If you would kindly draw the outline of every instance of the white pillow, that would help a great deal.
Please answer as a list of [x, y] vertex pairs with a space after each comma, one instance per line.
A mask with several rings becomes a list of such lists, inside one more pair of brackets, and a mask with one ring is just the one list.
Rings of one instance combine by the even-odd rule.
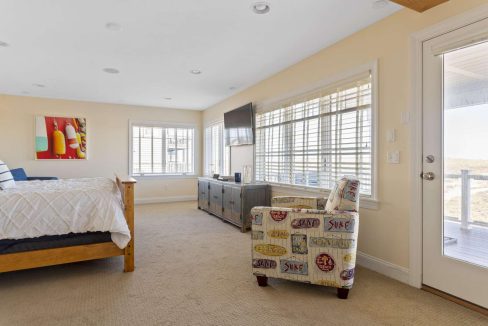
[[16, 185], [12, 175], [8, 167], [4, 162], [0, 160], [0, 189], [2, 190], [10, 188], [14, 188]]

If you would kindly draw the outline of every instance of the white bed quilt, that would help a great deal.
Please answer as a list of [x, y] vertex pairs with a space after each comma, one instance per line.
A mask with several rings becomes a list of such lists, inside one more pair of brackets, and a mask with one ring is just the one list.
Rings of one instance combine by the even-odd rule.
[[80, 179], [67, 179], [43, 181], [32, 181], [16, 182], [16, 188], [0, 191], [0, 239], [14, 239], [33, 238], [41, 236], [91, 232], [97, 231], [110, 232], [112, 240], [120, 249], [125, 248], [130, 240], [130, 232], [123, 213], [121, 194], [115, 182], [108, 178], [82, 178]]

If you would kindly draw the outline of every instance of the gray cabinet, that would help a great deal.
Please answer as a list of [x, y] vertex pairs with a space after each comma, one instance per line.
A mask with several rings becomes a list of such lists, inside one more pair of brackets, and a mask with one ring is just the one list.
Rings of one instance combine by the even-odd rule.
[[198, 185], [199, 190], [198, 195], [198, 204], [199, 208], [219, 217], [228, 222], [240, 227], [243, 233], [251, 226], [250, 211], [254, 206], [270, 206], [271, 197], [269, 185], [263, 184], [244, 184], [232, 182], [226, 182], [208, 178], [199, 178]]

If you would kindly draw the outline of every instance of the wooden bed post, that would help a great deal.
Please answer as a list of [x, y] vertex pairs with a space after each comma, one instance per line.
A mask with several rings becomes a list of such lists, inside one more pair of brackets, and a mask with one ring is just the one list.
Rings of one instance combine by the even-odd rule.
[[125, 178], [121, 178], [117, 177], [117, 183], [120, 189], [122, 196], [124, 207], [124, 212], [127, 223], [130, 230], [131, 235], [131, 239], [124, 251], [124, 272], [130, 272], [134, 271], [135, 267], [134, 262], [134, 187], [136, 180], [129, 177]]

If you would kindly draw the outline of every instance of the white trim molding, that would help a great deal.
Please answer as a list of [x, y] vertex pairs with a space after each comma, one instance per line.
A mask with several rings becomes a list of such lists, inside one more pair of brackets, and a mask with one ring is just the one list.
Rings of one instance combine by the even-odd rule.
[[187, 196], [179, 196], [157, 197], [135, 198], [135, 205], [154, 204], [164, 203], [179, 202], [190, 201], [194, 201], [198, 200], [196, 195], [191, 195]]
[[379, 273], [403, 283], [410, 284], [410, 276], [409, 269], [389, 262], [370, 255], [364, 253], [360, 251], [357, 251], [356, 261], [357, 265], [361, 266]]
[[409, 246], [410, 260], [409, 273], [409, 285], [419, 288], [422, 286], [422, 209], [422, 182], [419, 175], [422, 171], [422, 98], [423, 81], [422, 74], [423, 70], [422, 65], [422, 47], [424, 42], [434, 38], [488, 18], [488, 4], [477, 7], [459, 15], [452, 17], [418, 32], [412, 34], [410, 40], [411, 91], [409, 103], [409, 107], [411, 107], [410, 138], [410, 164], [411, 168], [410, 175], [411, 184], [410, 193], [410, 233], [409, 238], [410, 242]]

